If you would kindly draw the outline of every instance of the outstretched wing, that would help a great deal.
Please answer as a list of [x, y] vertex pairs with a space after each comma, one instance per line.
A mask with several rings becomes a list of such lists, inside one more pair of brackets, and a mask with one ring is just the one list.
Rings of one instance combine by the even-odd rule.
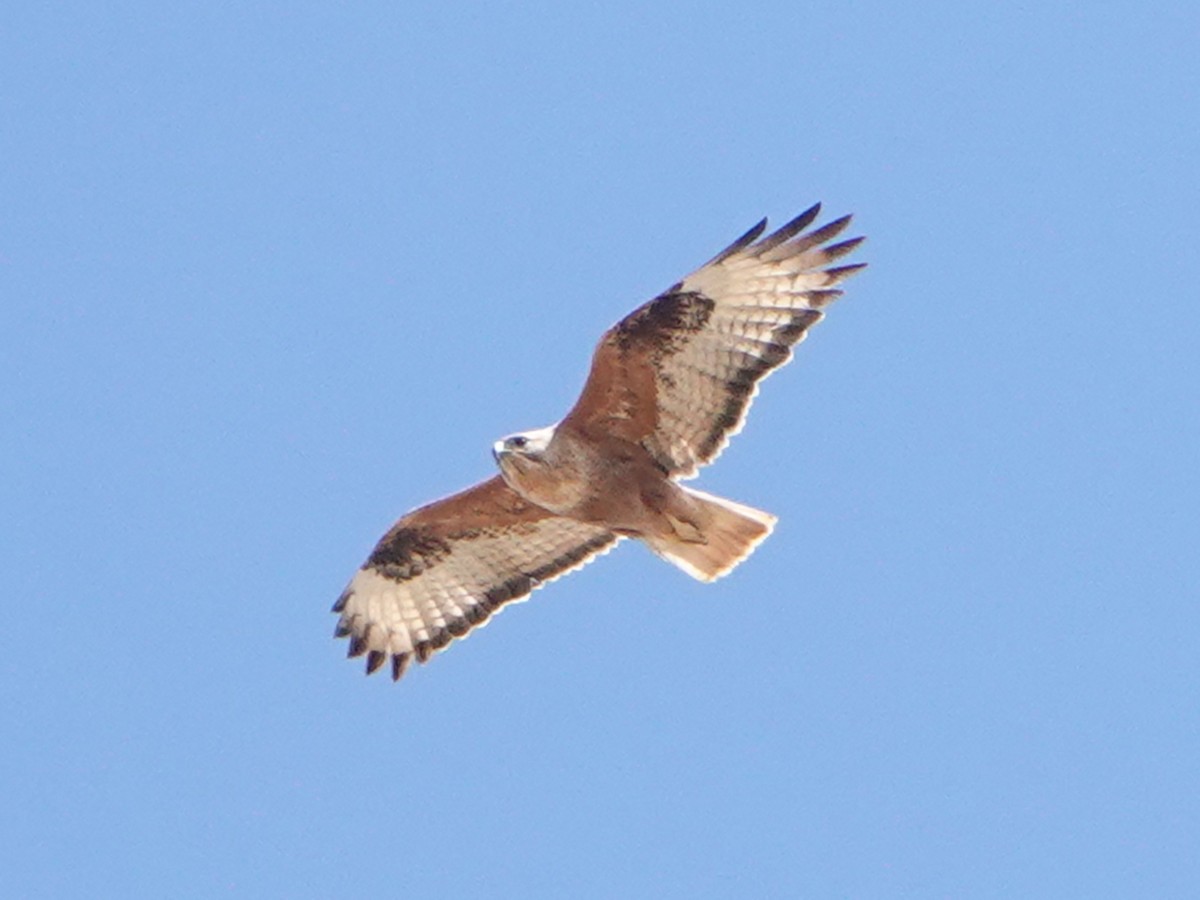
[[765, 219], [698, 270], [616, 324], [600, 340], [582, 396], [560, 426], [594, 436], [613, 435], [642, 445], [666, 473], [682, 479], [694, 475], [699, 467], [712, 461], [741, 427], [761, 379], [791, 358], [791, 349], [822, 316], [821, 309], [843, 293], [834, 287], [866, 264], [830, 266], [858, 246], [862, 237], [829, 244], [850, 222], [850, 215], [805, 233], [820, 211], [819, 203], [763, 239]]
[[522, 499], [498, 476], [403, 516], [383, 538], [332, 608], [341, 615], [334, 635], [350, 638], [349, 657], [367, 654], [367, 674], [376, 671], [390, 655], [393, 679], [399, 680], [412, 657], [423, 663], [438, 650], [482, 624], [504, 603], [526, 598], [537, 587], [586, 563], [591, 558], [610, 549], [619, 537], [602, 528], [557, 516]]

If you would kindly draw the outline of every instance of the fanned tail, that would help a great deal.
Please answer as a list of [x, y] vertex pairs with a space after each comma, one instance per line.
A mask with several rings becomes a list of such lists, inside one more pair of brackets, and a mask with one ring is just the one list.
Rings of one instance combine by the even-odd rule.
[[777, 520], [775, 516], [760, 510], [680, 485], [698, 513], [696, 522], [673, 520], [674, 534], [648, 536], [644, 539], [654, 552], [698, 580], [709, 582], [727, 574], [752, 552], [771, 532]]

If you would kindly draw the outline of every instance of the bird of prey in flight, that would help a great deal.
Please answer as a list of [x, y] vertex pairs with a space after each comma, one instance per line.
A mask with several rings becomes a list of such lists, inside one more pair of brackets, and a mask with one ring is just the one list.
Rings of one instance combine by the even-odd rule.
[[349, 638], [349, 657], [365, 655], [368, 674], [390, 661], [393, 678], [399, 680], [413, 658], [420, 662], [482, 624], [504, 604], [525, 598], [536, 588], [610, 550], [621, 538], [637, 538], [692, 577], [708, 582], [729, 572], [769, 534], [776, 520], [771, 514], [680, 484], [716, 458], [742, 424], [761, 379], [791, 358], [793, 348], [842, 292], [836, 286], [865, 264], [833, 264], [860, 245], [862, 237], [831, 243], [849, 225], [849, 215], [808, 231], [819, 214], [819, 203], [767, 236], [763, 219], [707, 263], [618, 322], [600, 338], [580, 399], [558, 424], [505, 437], [492, 446], [499, 473], [477, 485], [407, 513], [385, 534], [332, 608], [340, 615], [335, 635]]

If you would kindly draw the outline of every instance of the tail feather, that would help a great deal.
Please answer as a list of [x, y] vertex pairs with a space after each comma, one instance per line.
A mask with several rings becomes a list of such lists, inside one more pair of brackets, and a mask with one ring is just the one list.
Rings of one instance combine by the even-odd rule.
[[775, 516], [757, 509], [680, 485], [696, 514], [682, 529], [675, 524], [675, 534], [647, 536], [646, 541], [653, 551], [700, 581], [712, 581], [726, 574], [751, 553], [771, 532], [777, 520]]

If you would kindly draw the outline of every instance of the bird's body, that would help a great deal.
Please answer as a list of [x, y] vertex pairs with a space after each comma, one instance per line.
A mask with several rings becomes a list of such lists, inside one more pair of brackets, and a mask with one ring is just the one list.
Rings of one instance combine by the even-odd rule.
[[[605, 432], [591, 438], [568, 420], [563, 426], [533, 433], [549, 439], [535, 442], [526, 435], [514, 436], [521, 444], [513, 447], [511, 438], [497, 443], [494, 452], [504, 481], [524, 499], [559, 516], [604, 527], [615, 534], [644, 540], [651, 548], [702, 580], [712, 580], [727, 571], [768, 534], [775, 521], [773, 516], [713, 498], [680, 485], [671, 479], [640, 444]], [[712, 533], [715, 523], [727, 521], [713, 506], [742, 510], [747, 521], [734, 528], [745, 540], [728, 535], [744, 552], [727, 551], [699, 566], [699, 558], [685, 565], [691, 545], [709, 546], [720, 536]]]
[[391, 658], [393, 677], [400, 678], [412, 656], [421, 661], [485, 620], [497, 608], [610, 549], [622, 537], [636, 538], [695, 578], [708, 581], [727, 573], [769, 534], [776, 520], [773, 515], [679, 484], [716, 457], [741, 425], [761, 378], [790, 359], [791, 349], [822, 316], [821, 309], [842, 293], [831, 288], [863, 265], [826, 266], [855, 248], [862, 239], [826, 244], [849, 222], [849, 216], [804, 234], [820, 209], [817, 205], [761, 241], [765, 220], [700, 269], [620, 321], [600, 339], [583, 392], [571, 412], [557, 425], [504, 438], [492, 447], [501, 475], [404, 516], [384, 537], [333, 608], [340, 614], [337, 635], [351, 637], [350, 656], [366, 654], [369, 673]]
[[532, 451], [528, 443], [521, 448], [498, 446], [495, 454], [501, 474], [509, 486], [524, 498], [556, 514], [585, 522], [604, 525], [618, 534], [637, 536], [653, 526], [653, 518], [662, 512], [665, 495], [662, 488], [670, 484], [643, 449], [625, 440], [609, 436], [593, 442], [570, 427], [555, 428], [544, 450]]

